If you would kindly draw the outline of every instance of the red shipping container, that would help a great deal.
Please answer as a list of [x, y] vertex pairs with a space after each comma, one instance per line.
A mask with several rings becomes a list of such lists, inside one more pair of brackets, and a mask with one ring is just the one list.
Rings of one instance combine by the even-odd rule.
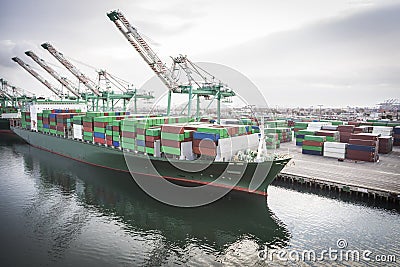
[[137, 134], [140, 135], [145, 135], [145, 129], [137, 128], [136, 131]]
[[146, 141], [145, 144], [145, 146], [150, 148], [154, 148], [154, 142], [148, 141]]
[[207, 148], [203, 147], [199, 148], [201, 147], [193, 147], [193, 153], [202, 155], [211, 156], [215, 157], [217, 153], [216, 154], [216, 149]]
[[183, 126], [179, 125], [162, 125], [161, 130], [162, 132], [166, 132], [171, 133], [180, 134], [184, 133], [184, 129], [185, 129]]
[[337, 131], [320, 130], [322, 131], [318, 131], [314, 134], [317, 136], [333, 136], [331, 137], [335, 136], [335, 132]]
[[360, 126], [361, 123], [356, 121], [350, 121], [349, 120], [348, 125], [353, 125], [357, 127]]
[[348, 159], [364, 161], [370, 162], [374, 162], [378, 160], [378, 156], [375, 154], [371, 152], [361, 151], [354, 150], [350, 150], [348, 149], [346, 153], [346, 158]]
[[376, 147], [378, 143], [377, 141], [373, 140], [368, 140], [356, 139], [352, 139], [352, 137], [349, 141], [349, 144], [360, 145], [365, 146], [369, 146]]
[[347, 132], [340, 132], [340, 142], [344, 143], [348, 143], [350, 138], [352, 134], [353, 133]]
[[85, 127], [84, 125], [83, 130], [83, 131], [88, 132], [93, 132], [93, 131], [92, 127]]
[[94, 136], [94, 141], [95, 143], [106, 144], [106, 140], [101, 138], [95, 137]]
[[308, 140], [304, 140], [302, 143], [303, 145], [308, 146], [323, 147], [323, 144], [325, 143], [321, 142]]
[[106, 143], [108, 146], [113, 146], [113, 141], [111, 140], [107, 140]]
[[353, 134], [351, 135], [351, 139], [355, 139], [368, 140], [373, 140], [377, 141], [379, 136], [378, 134], [363, 133], [361, 134]]
[[160, 140], [160, 136], [145, 136], [145, 141], [148, 142], [146, 141], [154, 142], [156, 140]]
[[122, 137], [132, 138], [136, 138], [136, 133], [130, 132], [122, 131]]
[[181, 141], [177, 141], [164, 139], [161, 139], [161, 146], [165, 146], [177, 148], [180, 148]]
[[206, 148], [215, 149], [217, 145], [215, 142], [209, 139], [195, 139], [194, 138], [192, 147], [202, 147]]
[[112, 141], [113, 139], [113, 137], [108, 135], [106, 136], [106, 140], [108, 140]]
[[105, 128], [108, 124], [107, 122], [94, 122], [93, 125], [95, 127], [101, 128]]
[[83, 126], [86, 127], [94, 128], [93, 127], [93, 123], [89, 122], [83, 122]]
[[383, 154], [387, 154], [391, 152], [393, 149], [393, 139], [392, 137], [388, 137], [384, 136], [386, 137], [379, 137], [379, 147], [378, 149], [379, 153]]
[[348, 132], [352, 133], [354, 130], [355, 126], [353, 125], [339, 125], [337, 128], [338, 131], [343, 132]]
[[120, 130], [119, 126], [112, 126], [112, 130], [115, 132], [121, 131]]

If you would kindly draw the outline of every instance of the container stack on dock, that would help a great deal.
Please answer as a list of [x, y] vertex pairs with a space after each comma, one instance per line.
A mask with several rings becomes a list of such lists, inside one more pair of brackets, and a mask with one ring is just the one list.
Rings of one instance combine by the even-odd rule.
[[293, 129], [295, 137], [297, 137], [297, 133], [298, 131], [307, 129], [308, 125], [308, 122], [295, 122], [294, 125]]
[[395, 126], [393, 132], [394, 141], [393, 145], [396, 146], [400, 146], [400, 126]]
[[356, 160], [362, 161], [375, 162], [379, 159], [378, 154], [378, 148], [379, 144], [378, 135], [374, 134], [352, 134], [349, 140], [349, 143], [347, 147], [346, 157], [347, 159]]
[[305, 135], [304, 140], [302, 143], [302, 153], [304, 154], [317, 155], [322, 156], [323, 154], [324, 142], [326, 142], [326, 138], [327, 137], [323, 136]]
[[[276, 128], [268, 128], [264, 129], [264, 132], [266, 137], [271, 137], [268, 139], [275, 139], [275, 134], [276, 135], [279, 142], [280, 143], [291, 142], [292, 140], [292, 130], [289, 128], [282, 127], [278, 127]], [[269, 134], [273, 134], [274, 136], [268, 136]], [[268, 143], [271, 140], [267, 140]]]
[[381, 154], [386, 154], [390, 153], [393, 149], [393, 137], [391, 136], [380, 136], [379, 139], [379, 145], [378, 152]]
[[344, 143], [348, 143], [354, 131], [355, 126], [353, 125], [339, 125], [337, 128], [337, 129], [340, 133], [340, 142]]
[[379, 126], [373, 126], [373, 130], [372, 132], [373, 134], [377, 134], [381, 136], [392, 136], [393, 132], [393, 127]]
[[326, 137], [326, 141], [331, 142], [340, 142], [340, 132], [336, 131], [320, 130], [318, 131], [316, 131], [315, 134], [317, 136], [324, 136]]
[[305, 139], [304, 139], [306, 135], [314, 135], [315, 133], [315, 131], [303, 130], [299, 130], [296, 134], [296, 146], [302, 146]]
[[347, 143], [333, 142], [326, 142], [324, 143], [323, 156], [325, 157], [329, 157], [339, 159], [345, 159], [346, 155]]

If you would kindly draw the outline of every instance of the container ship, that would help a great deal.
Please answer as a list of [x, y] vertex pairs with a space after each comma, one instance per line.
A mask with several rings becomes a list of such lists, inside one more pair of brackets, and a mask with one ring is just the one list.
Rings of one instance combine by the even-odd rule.
[[[11, 120], [11, 127], [14, 132], [32, 146], [84, 163], [121, 172], [130, 172], [134, 175], [154, 177], [154, 173], [148, 169], [146, 164], [150, 162], [160, 177], [176, 183], [193, 186], [208, 184], [222, 188], [231, 188], [239, 191], [267, 196], [267, 187], [290, 160], [288, 155], [281, 156], [265, 153], [265, 142], [264, 135], [256, 125], [251, 125], [250, 120], [236, 120], [238, 124], [219, 125], [208, 121], [195, 121], [191, 118], [179, 116], [164, 116], [133, 114], [126, 112], [87, 112], [85, 106], [80, 104], [70, 106], [66, 109], [56, 109], [50, 103], [42, 104], [32, 104], [29, 111], [22, 112], [21, 120]], [[256, 173], [263, 178], [258, 181], [256, 186], [250, 186]], [[128, 167], [127, 161], [135, 163]]]
[[[133, 94], [124, 93], [120, 96], [108, 91], [102, 91], [48, 42], [40, 45], [51, 54], [87, 87], [89, 92], [82, 94], [58, 75], [53, 69], [31, 51], [24, 52], [54, 77], [78, 99], [75, 103], [71, 102], [56, 103], [51, 101], [40, 103], [31, 103], [21, 114], [21, 119], [11, 120], [11, 129], [19, 136], [32, 146], [81, 162], [121, 172], [130, 172], [132, 176], [166, 179], [174, 183], [192, 186], [211, 185], [215, 188], [231, 189], [265, 196], [269, 185], [290, 160], [288, 155], [279, 156], [268, 152], [263, 122], [259, 127], [256, 122], [248, 119], [221, 119], [221, 101], [235, 96], [235, 92], [211, 74], [184, 56], [173, 57], [173, 66], [168, 68], [120, 11], [113, 11], [106, 14], [168, 89], [167, 114], [137, 114], [136, 97], [148, 98], [148, 95], [139, 96], [135, 90]], [[171, 102], [172, 94], [186, 94], [188, 98], [187, 106], [186, 116], [171, 116]], [[215, 100], [217, 107], [215, 120], [202, 120], [200, 114], [200, 102], [202, 98]], [[12, 59], [52, 91], [58, 92], [51, 86], [18, 57]], [[109, 111], [117, 100], [124, 101], [122, 110], [126, 110], [125, 102], [132, 100], [134, 107], [134, 113]], [[98, 105], [99, 101], [108, 103], [105, 109], [109, 112], [99, 112]], [[192, 101], [196, 101], [196, 116], [191, 115]], [[62, 97], [62, 93], [57, 94]]]

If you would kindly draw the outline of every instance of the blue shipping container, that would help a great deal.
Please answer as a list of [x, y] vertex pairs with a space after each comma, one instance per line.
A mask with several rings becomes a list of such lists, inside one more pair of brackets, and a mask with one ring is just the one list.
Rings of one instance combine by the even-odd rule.
[[99, 138], [105, 139], [105, 134], [103, 133], [94, 132], [94, 137]]
[[136, 144], [139, 146], [141, 146], [145, 147], [145, 141], [143, 140], [136, 140]]
[[348, 144], [347, 149], [349, 150], [364, 151], [371, 152], [375, 152], [376, 148], [376, 147], [369, 146], [365, 146], [359, 145]]
[[322, 156], [323, 153], [319, 151], [309, 150], [304, 150], [303, 148], [302, 153], [303, 154], [315, 155]]
[[217, 141], [221, 138], [220, 137], [218, 134], [207, 133], [203, 132], [194, 132], [193, 135], [193, 139], [209, 139], [216, 142]]

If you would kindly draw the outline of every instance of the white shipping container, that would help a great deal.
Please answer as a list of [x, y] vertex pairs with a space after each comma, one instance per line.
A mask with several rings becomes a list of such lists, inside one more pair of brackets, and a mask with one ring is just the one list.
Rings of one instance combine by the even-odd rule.
[[228, 138], [219, 139], [218, 144], [216, 161], [225, 160], [225, 161], [229, 160], [240, 151], [244, 151], [247, 149], [253, 150], [257, 150], [259, 142], [259, 138], [258, 133], [254, 134], [239, 136]]
[[324, 151], [323, 155], [324, 157], [328, 157], [340, 159], [345, 159], [345, 153], [340, 153], [330, 152]]
[[347, 143], [333, 142], [325, 142], [324, 145], [324, 149], [329, 148], [335, 148], [342, 149], [346, 149], [347, 145]]
[[374, 126], [373, 129], [372, 133], [375, 134], [380, 134], [382, 136], [392, 136], [393, 130], [393, 128], [392, 127], [380, 126]]
[[187, 142], [181, 142], [181, 157], [183, 157], [187, 160], [194, 160], [195, 158], [195, 154], [193, 153], [192, 142], [193, 141], [189, 141]]
[[82, 133], [83, 128], [82, 125], [74, 125], [73, 128], [73, 137], [77, 139], [83, 139], [83, 131]]
[[324, 148], [324, 151], [329, 152], [335, 153], [339, 153], [343, 154], [341, 153], [346, 153], [346, 149], [340, 148], [335, 148], [327, 147], [329, 148]]

